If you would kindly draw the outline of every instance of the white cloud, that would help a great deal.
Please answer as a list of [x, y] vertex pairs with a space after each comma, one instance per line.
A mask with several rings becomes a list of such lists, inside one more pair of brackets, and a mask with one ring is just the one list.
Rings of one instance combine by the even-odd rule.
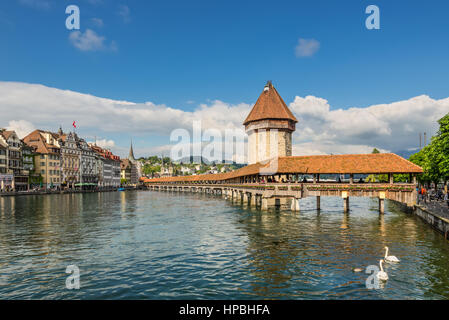
[[74, 31], [69, 34], [69, 39], [73, 46], [82, 51], [94, 51], [111, 50], [115, 51], [117, 49], [116, 44], [113, 40], [110, 45], [105, 44], [106, 38], [97, 34], [96, 32], [90, 29], [88, 29], [83, 33], [79, 31]]
[[365, 108], [355, 108], [331, 110], [327, 100], [311, 96], [304, 98], [298, 97], [290, 104], [290, 108], [296, 114], [299, 121], [293, 140], [299, 142], [295, 147], [296, 153], [301, 154], [334, 153], [365, 153], [376, 147], [385, 151], [399, 151], [416, 148], [419, 143], [419, 132], [427, 132], [428, 136], [434, 135], [438, 128], [437, 120], [449, 112], [449, 99], [435, 100], [427, 96], [424, 95], [388, 104], [375, 105]]
[[129, 23], [131, 21], [130, 8], [126, 5], [120, 5], [119, 8], [118, 14], [120, 15], [125, 23]]
[[116, 147], [115, 142], [114, 140], [101, 139], [97, 139], [97, 140], [87, 142], [90, 144], [95, 144], [100, 147], [106, 149], [111, 149]]
[[[213, 128], [222, 131], [226, 129], [243, 129], [242, 123], [253, 105], [242, 103], [233, 105], [217, 100], [202, 104], [192, 111], [186, 111], [164, 105], [157, 105], [150, 102], [138, 104], [131, 102], [107, 99], [65, 90], [51, 88], [41, 85], [11, 82], [0, 82], [0, 126], [9, 126], [31, 131], [34, 127], [56, 131], [61, 123], [68, 130], [75, 119], [80, 131], [85, 135], [89, 134], [92, 140], [94, 135], [116, 140], [125, 133], [127, 138], [133, 136], [152, 142], [155, 136], [161, 139], [161, 147], [143, 146], [137, 153], [156, 151], [163, 151], [168, 155], [170, 133], [175, 129], [182, 128], [191, 132], [193, 120], [202, 120], [202, 130]], [[437, 120], [449, 112], [449, 99], [436, 100], [424, 95], [407, 100], [386, 104], [375, 105], [364, 108], [332, 109], [328, 101], [322, 98], [310, 96], [304, 97], [297, 97], [288, 105], [298, 119], [297, 129], [293, 136], [293, 155], [316, 154], [369, 153], [374, 147], [384, 151], [396, 151], [412, 149], [419, 145], [419, 132], [427, 132], [428, 138], [438, 130]], [[129, 147], [129, 142], [120, 147], [114, 141], [103, 138], [105, 145], [126, 155]]]
[[100, 28], [104, 26], [104, 23], [102, 19], [98, 18], [92, 18], [91, 20], [94, 25]]
[[7, 130], [12, 130], [16, 132], [20, 139], [24, 138], [25, 136], [36, 129], [34, 125], [30, 122], [25, 120], [12, 120], [8, 122]]
[[295, 53], [296, 57], [306, 57], [313, 56], [319, 49], [320, 48], [320, 44], [317, 40], [313, 39], [307, 39], [299, 38], [297, 46], [295, 48]]

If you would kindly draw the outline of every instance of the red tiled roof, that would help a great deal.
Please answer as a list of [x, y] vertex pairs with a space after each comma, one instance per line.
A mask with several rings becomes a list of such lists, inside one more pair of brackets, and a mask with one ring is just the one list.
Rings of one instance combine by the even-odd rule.
[[[275, 174], [351, 174], [362, 174], [413, 173], [423, 173], [422, 168], [403, 158], [395, 154], [389, 153], [368, 154], [334, 155], [302, 156], [278, 157], [278, 168]], [[145, 182], [175, 182], [204, 181], [220, 181], [245, 176], [261, 174], [261, 168], [269, 168], [269, 164], [263, 164], [258, 163], [249, 165], [232, 172], [226, 173], [191, 176], [171, 177], [151, 179], [146, 179]]]
[[290, 120], [295, 122], [299, 122], [298, 121], [289, 109], [277, 91], [271, 83], [268, 83], [266, 87], [268, 90], [264, 89], [251, 111], [247, 117], [243, 124], [246, 125], [251, 122], [260, 120], [269, 119], [275, 119]]
[[55, 145], [51, 145], [46, 143], [45, 139], [41, 136], [41, 132], [44, 132], [39, 130], [35, 130], [22, 139], [28, 145], [35, 148], [36, 152], [42, 154], [56, 153], [51, 150], [54, 149], [59, 149], [59, 147]]
[[1, 131], [0, 133], [2, 134], [5, 139], [5, 140], [9, 139], [9, 138], [13, 133], [15, 131], [8, 131], [4, 130], [6, 131]]

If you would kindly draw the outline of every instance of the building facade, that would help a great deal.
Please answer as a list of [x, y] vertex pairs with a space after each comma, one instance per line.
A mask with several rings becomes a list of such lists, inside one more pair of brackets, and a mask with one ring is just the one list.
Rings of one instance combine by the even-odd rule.
[[15, 131], [8, 131], [0, 128], [0, 140], [2, 140], [1, 144], [3, 147], [4, 154], [3, 159], [6, 165], [6, 170], [5, 175], [0, 177], [3, 182], [4, 188], [6, 187], [12, 190], [17, 191], [24, 191], [28, 189], [28, 172], [24, 172], [22, 152], [22, 148], [23, 142], [19, 138]]
[[58, 134], [46, 131], [36, 130], [26, 136], [23, 140], [30, 147], [34, 148], [35, 152], [34, 161], [35, 173], [41, 176], [42, 183], [43, 188], [56, 188], [61, 187], [62, 181], [61, 159], [59, 139]]
[[62, 179], [62, 186], [65, 188], [75, 188], [75, 185], [80, 182], [80, 170], [79, 172], [80, 165], [81, 151], [78, 147], [77, 139], [75, 134], [70, 132], [71, 133], [66, 134], [62, 131], [61, 127], [58, 132], [58, 136], [59, 140], [61, 155]]
[[120, 164], [121, 166], [120, 158], [112, 153], [111, 151], [107, 150], [95, 145], [89, 145], [92, 149], [97, 155], [97, 167], [99, 180], [98, 187], [120, 187], [121, 171]]
[[134, 156], [133, 147], [131, 142], [130, 150], [129, 152], [128, 159], [125, 159], [121, 160], [121, 178], [123, 182], [124, 180], [126, 184], [131, 185], [137, 185], [141, 176], [142, 166], [141, 162], [136, 160]]
[[98, 185], [97, 164], [96, 153], [92, 150], [84, 139], [78, 138], [78, 146], [81, 152], [80, 163], [80, 184], [83, 185], [83, 184]]

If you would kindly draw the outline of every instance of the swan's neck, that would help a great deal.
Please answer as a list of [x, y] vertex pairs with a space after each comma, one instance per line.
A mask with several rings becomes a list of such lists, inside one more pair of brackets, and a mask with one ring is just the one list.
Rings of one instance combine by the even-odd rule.
[[385, 258], [387, 258], [389, 250], [389, 249], [387, 246], [386, 249]]
[[382, 264], [383, 263], [381, 259], [380, 264], [380, 269], [383, 273], [384, 272]]

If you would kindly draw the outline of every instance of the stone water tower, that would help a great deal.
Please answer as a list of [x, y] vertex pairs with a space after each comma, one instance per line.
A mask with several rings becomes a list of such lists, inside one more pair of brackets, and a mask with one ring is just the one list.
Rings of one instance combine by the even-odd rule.
[[253, 108], [244, 122], [246, 132], [248, 135], [248, 164], [252, 164], [270, 159], [275, 157], [292, 156], [292, 133], [295, 132], [297, 120], [270, 81], [268, 81]]

